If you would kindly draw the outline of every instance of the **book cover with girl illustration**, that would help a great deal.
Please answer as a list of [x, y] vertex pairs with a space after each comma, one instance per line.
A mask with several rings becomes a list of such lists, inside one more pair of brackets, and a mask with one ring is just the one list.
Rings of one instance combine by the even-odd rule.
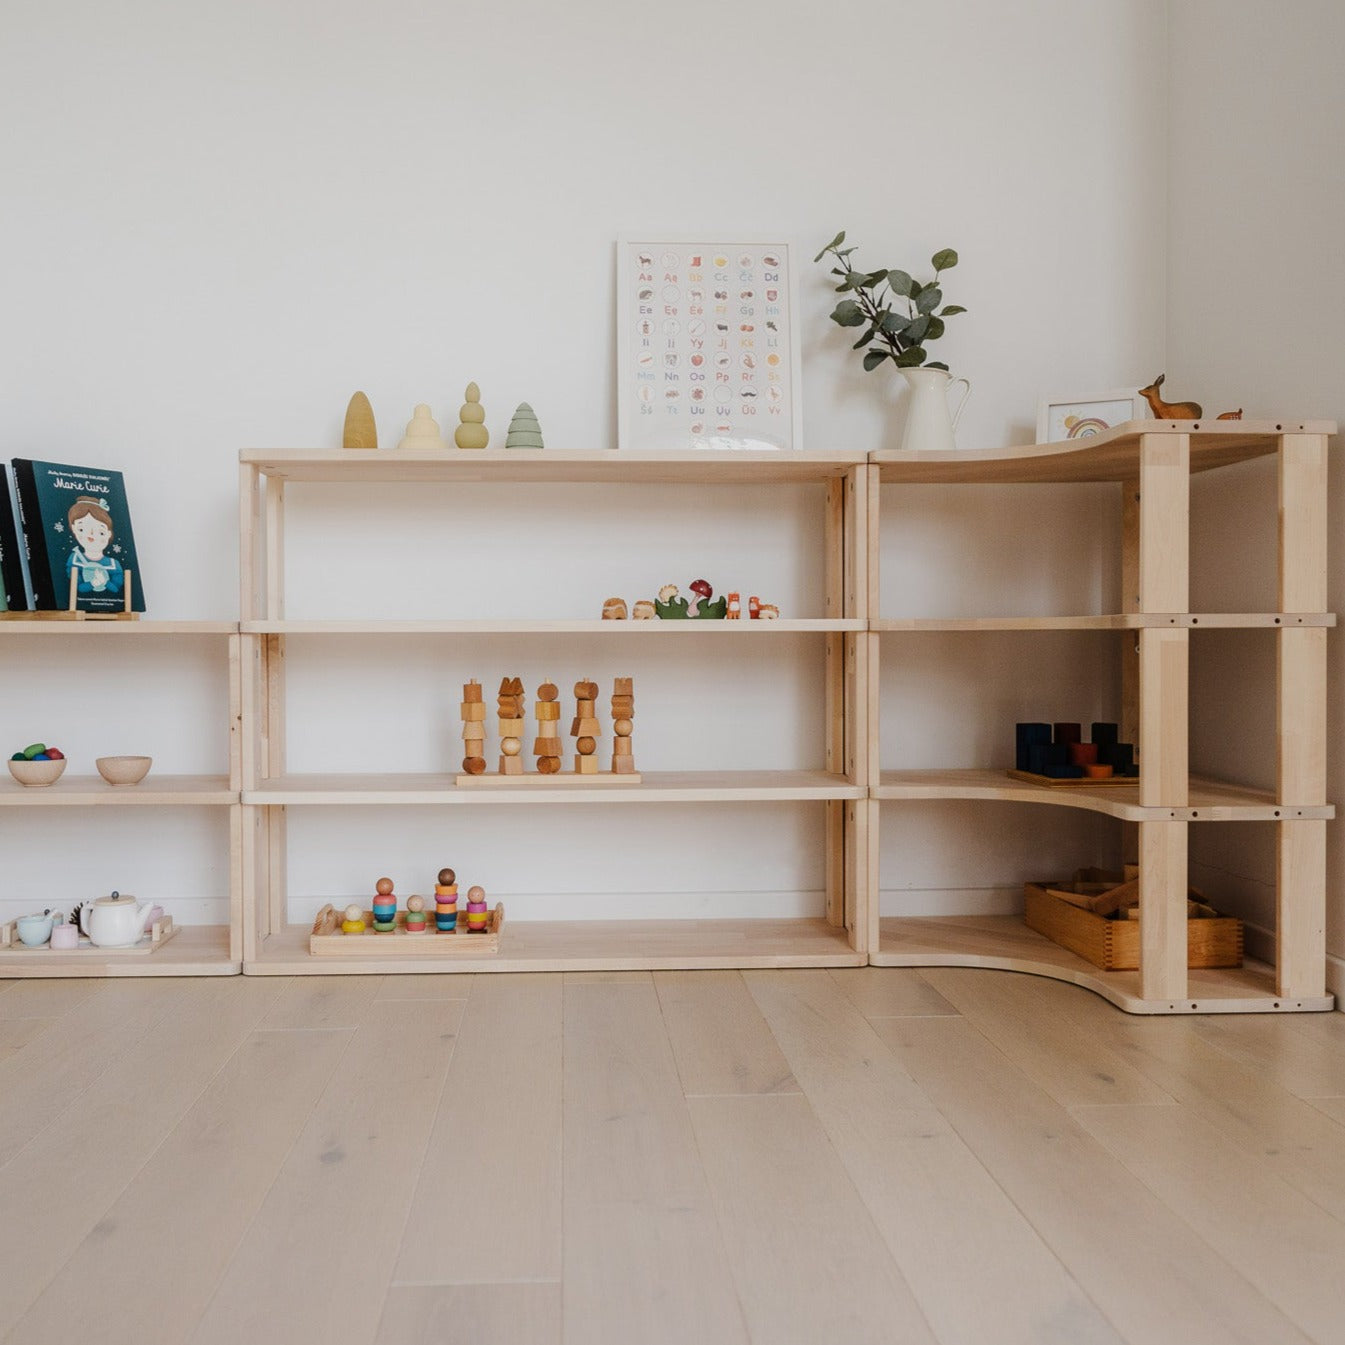
[[68, 609], [73, 591], [76, 608], [90, 612], [124, 611], [129, 590], [131, 611], [144, 612], [145, 601], [122, 473], [117, 471], [14, 458], [12, 465], [37, 611]]

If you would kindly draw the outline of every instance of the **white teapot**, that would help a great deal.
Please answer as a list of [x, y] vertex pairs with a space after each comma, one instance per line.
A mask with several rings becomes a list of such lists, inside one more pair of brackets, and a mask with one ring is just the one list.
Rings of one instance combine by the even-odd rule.
[[99, 898], [85, 905], [80, 914], [82, 930], [96, 946], [116, 948], [132, 946], [142, 937], [155, 907], [152, 902], [137, 904], [133, 896], [121, 896], [115, 889], [110, 896]]

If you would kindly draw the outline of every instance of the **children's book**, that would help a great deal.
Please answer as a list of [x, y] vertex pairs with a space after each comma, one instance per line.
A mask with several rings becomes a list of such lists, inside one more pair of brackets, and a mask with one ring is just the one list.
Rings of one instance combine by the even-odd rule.
[[3, 591], [3, 599], [0, 603], [0, 610], [24, 611], [31, 609], [31, 598], [27, 585], [21, 534], [17, 525], [17, 505], [11, 490], [8, 468], [0, 462], [0, 587]]
[[12, 465], [29, 563], [36, 610], [61, 610], [69, 608], [72, 589], [80, 611], [110, 613], [125, 610], [127, 591], [131, 594], [130, 611], [144, 612], [145, 602], [123, 478], [119, 471], [14, 458]]

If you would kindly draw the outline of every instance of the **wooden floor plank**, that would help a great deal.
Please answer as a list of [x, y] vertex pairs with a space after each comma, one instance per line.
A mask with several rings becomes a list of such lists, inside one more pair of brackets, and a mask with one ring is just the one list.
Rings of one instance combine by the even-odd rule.
[[155, 1000], [173, 1011], [144, 1033], [65, 1110], [0, 1171], [0, 1210], [27, 1210], [26, 1218], [0, 1220], [0, 1285], [6, 1286], [0, 1311], [0, 1332], [10, 1330], [103, 1217], [270, 1007], [277, 991], [258, 982], [213, 978], [184, 982], [181, 996], [173, 996], [166, 985], [152, 984]]
[[[10, 1019], [0, 1019], [0, 1061], [9, 1058], [32, 1044], [61, 1022], [61, 1018], [22, 1017]], [[27, 1058], [26, 1069], [40, 1068], [43, 1055], [33, 1051]]]
[[8, 1337], [16, 1345], [45, 1345], [59, 1341], [97, 1341], [102, 1345], [185, 1340], [200, 1317], [224, 1269], [352, 1035], [343, 1031], [298, 1033], [257, 1032], [248, 1037], [155, 1154], [97, 1224]]
[[369, 1008], [380, 994], [384, 978], [377, 976], [300, 976], [284, 981], [283, 992], [261, 1027], [271, 1030], [334, 1030], [358, 1028]]
[[783, 1095], [701, 1096], [690, 1099], [690, 1110], [735, 1281], [753, 1341], [771, 1345], [890, 1345], [894, 1342], [935, 1344], [935, 1337], [842, 1164], [836, 1156], [805, 1097], [798, 1093]]
[[[1268, 1345], [1272, 1342], [1303, 1342], [1303, 1335], [1292, 1323], [1054, 1101], [964, 1019], [879, 1019], [877, 1029], [898, 1060], [915, 1076], [1018, 1207], [1127, 1342], [1179, 1342], [1183, 1345]], [[1177, 1107], [1125, 1107], [1126, 1112], [1177, 1111]], [[1121, 1108], [1095, 1108], [1102, 1115]]]
[[748, 1339], [677, 1071], [652, 982], [566, 985], [564, 999], [564, 1313], [566, 1341], [588, 1345], [684, 1345], [691, 1341], [745, 1345]]
[[831, 970], [830, 974], [854, 1005], [867, 1017], [954, 1015], [958, 1011], [930, 983], [923, 971], [911, 968], [863, 967]]
[[[874, 1029], [826, 971], [768, 972], [746, 972], [744, 977], [811, 1104], [941, 1345], [1039, 1345], [1042, 1341], [1116, 1342], [1119, 1338], [919, 1086], [885, 1049]], [[879, 1018], [878, 1023], [945, 1023], [965, 1027], [958, 1018]]]
[[514, 1284], [394, 1286], [389, 1292], [375, 1345], [562, 1345], [562, 1294], [559, 1282]]
[[1117, 1103], [1166, 1104], [1173, 1100], [1164, 1090], [1129, 1063], [1076, 1014], [1080, 1000], [1095, 1000], [1119, 1020], [1127, 1019], [1122, 1012], [1079, 987], [1019, 973], [988, 977], [972, 969], [934, 968], [927, 971], [930, 982], [999, 1049], [1055, 1100], [1066, 1106]]
[[685, 1095], [795, 1093], [799, 1090], [781, 1051], [737, 971], [655, 972], [654, 982]]
[[470, 973], [445, 973], [437, 974], [391, 975], [381, 978], [382, 983], [376, 995], [377, 1000], [394, 1000], [405, 1001], [449, 999], [454, 1000], [466, 1000], [470, 998], [476, 977]]
[[1193, 1019], [1199, 1034], [1229, 1055], [1262, 1073], [1267, 1079], [1302, 1099], [1345, 1097], [1345, 1013], [1226, 1016]]
[[95, 978], [41, 979], [34, 978], [5, 982], [11, 988], [0, 997], [0, 1020], [30, 1017], [60, 1017], [84, 1004], [106, 983]]
[[481, 977], [467, 1006], [392, 1278], [399, 1284], [466, 1284], [518, 1280], [559, 1280], [561, 1274], [562, 1202], [561, 1134], [563, 990], [561, 976], [555, 973]]
[[204, 1343], [323, 1341], [325, 1345], [367, 1345], [376, 1335], [383, 1302], [464, 1007], [460, 1000], [418, 1005], [413, 1020], [398, 1003], [370, 1004], [327, 1086], [242, 1241], [191, 1340]]
[[1080, 1108], [1075, 1115], [1160, 1198], [1316, 1342], [1340, 1341], [1345, 1300], [1345, 1226], [1318, 1206], [1206, 1126], [1184, 1106], [1164, 1108]]

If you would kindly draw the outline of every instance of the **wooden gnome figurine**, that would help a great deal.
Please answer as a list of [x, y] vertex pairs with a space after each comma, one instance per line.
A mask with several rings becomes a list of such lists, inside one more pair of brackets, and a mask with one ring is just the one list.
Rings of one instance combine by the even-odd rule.
[[399, 450], [415, 449], [420, 450], [444, 450], [447, 446], [440, 434], [439, 426], [432, 416], [429, 405], [417, 404], [405, 435], [398, 445]]
[[450, 933], [455, 932], [457, 920], [457, 903], [458, 891], [455, 871], [450, 868], [444, 868], [439, 871], [435, 889], [436, 901], [436, 927], [439, 932]]
[[544, 445], [539, 422], [531, 406], [524, 401], [517, 408], [508, 428], [505, 445], [506, 449], [542, 449]]
[[485, 931], [489, 918], [489, 914], [484, 889], [479, 886], [474, 886], [469, 889], [466, 909], [468, 933]]
[[484, 423], [486, 413], [480, 403], [480, 392], [476, 383], [472, 382], [467, 385], [465, 393], [465, 401], [459, 412], [460, 424], [455, 433], [455, 441], [459, 449], [485, 449], [489, 442], [489, 433]]
[[376, 884], [376, 892], [372, 905], [375, 932], [383, 933], [395, 931], [397, 902], [394, 892], [393, 880], [385, 877], [379, 879]]

